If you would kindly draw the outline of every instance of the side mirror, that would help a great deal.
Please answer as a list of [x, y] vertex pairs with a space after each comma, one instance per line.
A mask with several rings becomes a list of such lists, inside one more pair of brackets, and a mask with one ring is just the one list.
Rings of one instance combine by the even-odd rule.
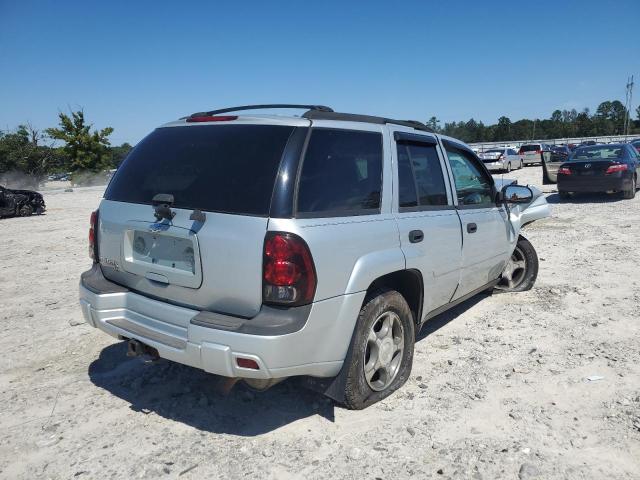
[[533, 197], [533, 192], [529, 187], [520, 185], [508, 185], [502, 188], [502, 198], [505, 203], [528, 203], [532, 201]]

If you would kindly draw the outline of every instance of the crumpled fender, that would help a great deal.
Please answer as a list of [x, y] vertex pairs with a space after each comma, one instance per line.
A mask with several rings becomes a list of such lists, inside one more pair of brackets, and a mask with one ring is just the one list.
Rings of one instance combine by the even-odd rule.
[[[532, 201], [528, 203], [518, 204], [509, 204], [510, 218], [511, 222], [517, 232], [524, 226], [534, 221], [549, 217], [551, 216], [552, 212], [551, 206], [547, 203], [546, 198], [541, 190], [537, 187], [533, 185], [527, 185], [531, 190], [533, 194]], [[519, 183], [514, 179], [510, 179], [494, 178], [495, 186], [497, 190], [501, 190], [505, 186]]]

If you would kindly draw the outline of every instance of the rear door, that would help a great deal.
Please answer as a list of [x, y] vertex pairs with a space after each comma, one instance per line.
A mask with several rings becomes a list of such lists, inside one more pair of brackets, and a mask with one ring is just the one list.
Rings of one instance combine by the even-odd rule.
[[[196, 124], [159, 128], [142, 141], [129, 155], [110, 183], [100, 207], [98, 240], [100, 261], [105, 276], [140, 293], [190, 307], [250, 317], [258, 312], [262, 303], [261, 284], [262, 251], [275, 181], [286, 144], [296, 129], [308, 129], [291, 125], [248, 124], [240, 122], [228, 122], [224, 124]], [[173, 195], [172, 218], [156, 219], [152, 201], [160, 193]]]
[[406, 259], [406, 268], [419, 270], [423, 275], [425, 297], [423, 313], [427, 314], [450, 301], [459, 283], [462, 258], [462, 242], [460, 222], [455, 207], [442, 152], [434, 136], [396, 131], [394, 135], [393, 161], [395, 186], [394, 191], [398, 192], [394, 201], [394, 210], [400, 234], [401, 247]]
[[567, 161], [569, 156], [567, 149], [561, 148], [556, 149], [552, 149], [549, 155], [549, 159], [545, 161], [544, 166], [546, 170], [547, 174], [547, 178], [550, 182], [555, 183], [557, 182], [557, 172], [561, 164]]
[[453, 141], [443, 140], [443, 142], [454, 183], [458, 212], [462, 227], [463, 244], [462, 249], [462, 267], [460, 285], [453, 299], [461, 297], [477, 289], [498, 278], [502, 271], [507, 258], [510, 244], [509, 235], [510, 229], [506, 213], [503, 208], [496, 205], [492, 178], [482, 166], [474, 154], [464, 146]]

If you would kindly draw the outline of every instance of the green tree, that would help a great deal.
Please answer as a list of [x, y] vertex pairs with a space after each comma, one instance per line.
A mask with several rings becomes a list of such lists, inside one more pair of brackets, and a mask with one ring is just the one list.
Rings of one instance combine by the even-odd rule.
[[498, 119], [498, 123], [495, 129], [493, 137], [494, 141], [512, 140], [511, 130], [512, 122], [508, 117], [503, 116]]
[[431, 128], [434, 132], [438, 133], [441, 131], [440, 122], [435, 116], [432, 116], [426, 123], [427, 126]]
[[35, 184], [47, 173], [62, 160], [59, 154], [49, 146], [43, 146], [39, 144], [45, 137], [30, 124], [20, 125], [14, 132], [0, 132], [0, 172], [19, 172], [31, 176]]
[[130, 144], [126, 142], [119, 146], [115, 146], [111, 147], [111, 164], [112, 168], [117, 168], [124, 160], [133, 147]]
[[59, 112], [60, 128], [49, 128], [45, 131], [51, 139], [65, 141], [64, 152], [69, 158], [71, 171], [87, 170], [92, 171], [99, 171], [110, 167], [111, 154], [109, 149], [110, 145], [108, 137], [113, 132], [113, 128], [109, 127], [91, 132], [92, 125], [85, 124], [84, 111], [80, 110], [76, 112], [71, 112], [70, 116]]

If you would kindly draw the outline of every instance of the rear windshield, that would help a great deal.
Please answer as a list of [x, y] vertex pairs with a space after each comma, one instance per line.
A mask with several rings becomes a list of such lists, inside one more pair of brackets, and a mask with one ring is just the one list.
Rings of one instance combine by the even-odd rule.
[[533, 144], [531, 145], [524, 145], [520, 147], [520, 152], [528, 152], [537, 151], [541, 150], [541, 146], [538, 144]]
[[616, 146], [605, 146], [583, 147], [577, 149], [572, 155], [571, 160], [575, 161], [592, 160], [596, 160], [617, 159], [623, 156], [623, 147], [618, 145]]
[[497, 149], [490, 149], [492, 150], [488, 150], [483, 153], [503, 153], [503, 150]]
[[218, 125], [212, 126], [168, 127], [157, 129], [139, 143], [128, 156], [116, 173], [105, 193], [105, 199], [130, 203], [151, 204], [152, 198], [158, 193], [173, 194], [175, 208], [198, 209], [206, 211], [264, 216], [268, 215], [275, 180], [284, 148], [294, 127], [266, 125]]

